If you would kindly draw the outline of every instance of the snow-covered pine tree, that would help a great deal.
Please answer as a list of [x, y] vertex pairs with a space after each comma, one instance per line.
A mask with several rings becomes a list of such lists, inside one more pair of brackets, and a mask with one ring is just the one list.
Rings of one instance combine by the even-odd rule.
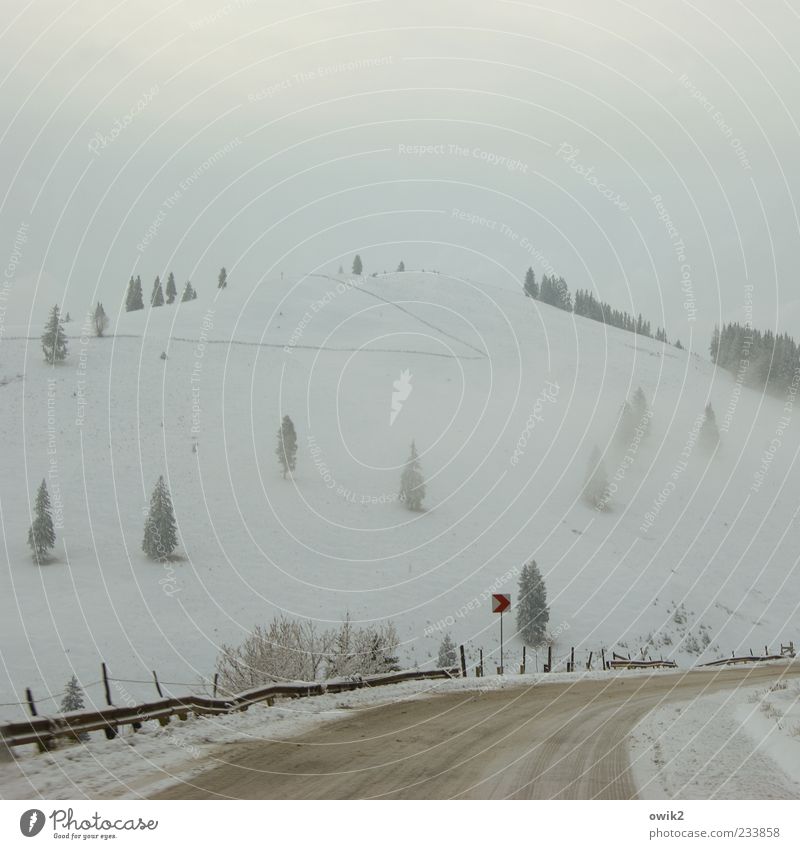
[[609, 509], [610, 494], [608, 476], [599, 447], [595, 446], [592, 451], [587, 470], [586, 480], [583, 493], [583, 500], [590, 506], [599, 511], [605, 511]]
[[187, 302], [192, 300], [196, 298], [197, 296], [196, 292], [193, 288], [191, 283], [187, 282], [183, 291], [181, 299], [182, 302]]
[[635, 427], [637, 426], [637, 420], [631, 404], [626, 401], [622, 405], [614, 434], [614, 438], [616, 443], [620, 448], [627, 449], [631, 444], [633, 440]]
[[412, 439], [409, 458], [401, 475], [399, 500], [404, 503], [409, 510], [418, 511], [422, 509], [422, 505], [426, 492], [426, 487], [414, 441]]
[[164, 480], [160, 475], [151, 497], [149, 513], [145, 523], [142, 549], [149, 558], [155, 560], [166, 560], [174, 551], [178, 544], [176, 524], [170, 494]]
[[403, 261], [401, 261], [398, 266], [397, 268], [397, 272], [405, 272], [405, 266]]
[[66, 713], [85, 709], [85, 704], [83, 695], [83, 691], [75, 675], [73, 675], [66, 685], [63, 698], [60, 705], [60, 712]]
[[277, 434], [278, 442], [275, 452], [282, 470], [284, 480], [288, 473], [294, 471], [296, 466], [297, 444], [297, 439], [295, 429], [291, 418], [285, 414]]
[[529, 564], [524, 565], [519, 579], [517, 608], [517, 629], [524, 642], [528, 645], [535, 647], [544, 644], [547, 639], [547, 627], [549, 620], [549, 608], [547, 602], [547, 594], [545, 584], [536, 562], [532, 560]]
[[28, 544], [32, 551], [34, 560], [39, 564], [46, 561], [48, 553], [55, 545], [55, 532], [52, 518], [50, 501], [45, 479], [43, 479], [37, 493], [34, 505], [34, 517], [28, 533]]
[[162, 286], [159, 275], [155, 279], [151, 299], [151, 306], [155, 307], [164, 306], [165, 300]]
[[227, 272], [224, 266], [220, 270], [218, 277], [218, 288], [222, 289], [226, 288], [227, 284]]
[[52, 308], [41, 339], [42, 347], [46, 361], [50, 364], [63, 361], [67, 355], [67, 341], [65, 335], [58, 305], [56, 304]]
[[177, 291], [174, 274], [170, 271], [165, 289], [166, 303], [171, 305], [175, 302], [177, 295]]
[[363, 270], [363, 266], [362, 261], [359, 255], [356, 255], [353, 262], [352, 269], [352, 273], [355, 275], [361, 275]]
[[535, 280], [535, 275], [531, 266], [529, 267], [525, 275], [524, 290], [526, 296], [536, 299], [539, 297], [539, 287]]
[[680, 339], [677, 339], [674, 346], [677, 349], [683, 350], [684, 347], [680, 341]]
[[651, 416], [650, 408], [642, 388], [638, 386], [632, 397], [631, 405], [635, 420], [635, 426], [641, 428], [645, 436], [649, 431]]
[[698, 442], [699, 446], [709, 453], [713, 452], [720, 440], [720, 435], [713, 409], [709, 402], [705, 408], [705, 414], [703, 423], [698, 436]]
[[456, 646], [449, 634], [450, 633], [446, 633], [438, 649], [437, 667], [441, 669], [455, 666], [457, 662]]
[[103, 307], [102, 303], [98, 302], [93, 315], [93, 321], [96, 337], [102, 337], [107, 329], [109, 321]]

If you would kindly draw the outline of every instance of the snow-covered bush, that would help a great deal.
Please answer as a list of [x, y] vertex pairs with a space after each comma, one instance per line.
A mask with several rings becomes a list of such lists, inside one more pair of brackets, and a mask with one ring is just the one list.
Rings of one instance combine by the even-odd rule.
[[222, 644], [215, 671], [219, 674], [219, 687], [222, 692], [235, 693], [281, 680], [312, 681], [316, 679], [380, 673], [397, 668], [396, 652], [399, 641], [394, 625], [390, 622], [361, 628], [353, 626], [348, 616], [339, 628], [319, 630], [313, 622], [290, 619], [281, 615], [266, 626], [258, 626], [237, 648]]

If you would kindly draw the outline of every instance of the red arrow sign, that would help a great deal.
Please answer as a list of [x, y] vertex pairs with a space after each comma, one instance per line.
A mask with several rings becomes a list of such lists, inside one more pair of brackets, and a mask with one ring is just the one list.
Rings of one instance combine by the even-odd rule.
[[492, 594], [492, 612], [497, 613], [502, 613], [510, 607], [511, 603], [511, 596], [508, 594]]

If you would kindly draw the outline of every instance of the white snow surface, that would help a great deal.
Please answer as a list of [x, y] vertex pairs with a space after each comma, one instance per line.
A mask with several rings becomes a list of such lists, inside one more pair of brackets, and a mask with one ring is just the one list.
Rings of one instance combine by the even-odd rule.
[[800, 799], [800, 684], [792, 679], [779, 681], [768, 687], [743, 686], [690, 700], [665, 704], [648, 713], [631, 734], [629, 749], [634, 779], [641, 799]]
[[[104, 339], [80, 334], [89, 298], [46, 281], [36, 290], [11, 292], [0, 342], [2, 585], [0, 596], [0, 719], [24, 716], [25, 687], [31, 687], [43, 714], [57, 710], [58, 695], [73, 672], [87, 689], [87, 704], [104, 705], [99, 663], [108, 663], [115, 703], [154, 699], [153, 669], [169, 694], [207, 686], [221, 643], [238, 643], [252, 627], [281, 613], [315, 620], [322, 628], [349, 613], [356, 622], [395, 620], [401, 639], [401, 666], [433, 667], [444, 631], [468, 648], [470, 663], [482, 646], [491, 665], [498, 645], [498, 617], [490, 613], [490, 592], [510, 592], [515, 605], [519, 568], [535, 556], [547, 583], [558, 658], [575, 645], [581, 665], [590, 649], [638, 653], [651, 637], [650, 653], [688, 663], [797, 638], [798, 573], [796, 548], [798, 423], [792, 415], [758, 489], [752, 489], [786, 403], [741, 387], [706, 359], [707, 340], [681, 333], [687, 352], [542, 305], [500, 285], [434, 272], [370, 277], [311, 275], [297, 279], [232, 280], [226, 291], [202, 287], [196, 301], [117, 315], [124, 283], [102, 298], [113, 323]], [[148, 561], [141, 550], [143, 521], [153, 484], [162, 473], [171, 489], [180, 535], [180, 558], [165, 565]], [[610, 442], [618, 407], [640, 384], [655, 410], [650, 435], [627, 470]], [[60, 525], [53, 562], [36, 567], [26, 544], [32, 498], [46, 476]], [[579, 500], [593, 445], [602, 446], [611, 477], [620, 468], [611, 512], [599, 514]], [[713, 460], [693, 449], [687, 468], [675, 472], [698, 415], [710, 399], [723, 426], [727, 409], [734, 412]], [[69, 360], [54, 368], [44, 363], [38, 339], [50, 305], [59, 299], [71, 314]], [[425, 512], [411, 513], [396, 501], [399, 476], [414, 438], [428, 485]], [[299, 445], [297, 471], [283, 481], [274, 454], [279, 419], [288, 412], [296, 423]], [[407, 369], [412, 390], [391, 425], [393, 385]], [[513, 609], [505, 618], [506, 665], [520, 661]], [[644, 529], [645, 515], [664, 492], [652, 526]]]

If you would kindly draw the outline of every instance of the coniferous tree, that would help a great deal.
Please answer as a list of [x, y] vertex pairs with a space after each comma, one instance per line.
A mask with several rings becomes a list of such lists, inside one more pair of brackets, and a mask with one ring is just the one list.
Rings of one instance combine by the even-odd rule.
[[186, 302], [190, 301], [196, 298], [197, 296], [196, 292], [193, 288], [191, 283], [187, 282], [183, 291], [181, 301]]
[[363, 270], [363, 266], [362, 261], [359, 255], [356, 255], [353, 262], [352, 269], [352, 273], [355, 275], [361, 275]]
[[517, 608], [517, 629], [525, 644], [535, 647], [544, 644], [547, 640], [547, 627], [549, 620], [549, 608], [547, 602], [547, 594], [545, 584], [536, 562], [533, 560], [523, 567], [519, 582]]
[[645, 436], [649, 431], [651, 416], [650, 409], [645, 395], [641, 387], [637, 387], [632, 398], [631, 405], [635, 421], [635, 426], [641, 428]]
[[67, 340], [65, 335], [58, 305], [56, 304], [52, 308], [41, 339], [42, 347], [46, 361], [51, 365], [66, 359], [67, 353]]
[[101, 302], [98, 302], [93, 315], [93, 321], [96, 337], [102, 337], [107, 329], [109, 321]]
[[275, 452], [278, 458], [284, 480], [288, 473], [294, 471], [296, 466], [297, 446], [297, 439], [295, 429], [291, 418], [285, 414], [277, 434], [278, 442]]
[[135, 280], [132, 276], [129, 282], [126, 298], [126, 311], [135, 311], [144, 309], [143, 296], [141, 283], [141, 279], [138, 275]]
[[524, 289], [526, 296], [536, 299], [539, 295], [539, 287], [535, 280], [535, 276], [532, 267], [529, 267], [525, 276]]
[[64, 317], [64, 323], [68, 323], [72, 321], [69, 311], [68, 313], [67, 311]]
[[637, 425], [637, 418], [630, 403], [626, 401], [622, 405], [614, 434], [615, 441], [620, 448], [628, 448], [632, 443], [635, 433], [635, 429]]
[[167, 304], [173, 304], [177, 296], [177, 291], [174, 274], [170, 271], [165, 289], [166, 301]]
[[218, 288], [223, 289], [227, 287], [227, 272], [225, 268], [226, 267], [222, 267], [219, 273], [218, 278]]
[[60, 705], [60, 712], [65, 713], [81, 710], [85, 708], [83, 691], [75, 675], [73, 675], [66, 685], [63, 698]]
[[610, 496], [608, 476], [600, 449], [595, 446], [592, 451], [589, 461], [583, 495], [584, 502], [598, 511], [605, 511], [609, 509]]
[[405, 503], [407, 508], [414, 511], [422, 510], [422, 505], [426, 492], [426, 487], [414, 441], [412, 441], [409, 458], [401, 475], [401, 480], [399, 496], [399, 500]]
[[164, 306], [165, 300], [162, 286], [159, 275], [155, 279], [151, 297], [151, 306], [155, 307]]
[[39, 564], [46, 561], [48, 552], [55, 546], [55, 532], [53, 524], [49, 495], [44, 478], [37, 492], [34, 507], [34, 517], [28, 535], [28, 544], [33, 553], [34, 560]]
[[438, 650], [437, 667], [441, 669], [454, 667], [457, 663], [456, 654], [456, 646], [448, 632], [442, 640]]
[[710, 403], [705, 406], [705, 414], [703, 423], [698, 436], [698, 444], [706, 451], [710, 453], [716, 448], [720, 440], [720, 435], [716, 421], [715, 414]]
[[145, 523], [142, 549], [149, 558], [155, 560], [167, 560], [178, 545], [177, 530], [170, 493], [161, 475], [156, 484], [150, 500], [149, 513]]
[[683, 350], [684, 348], [680, 340], [681, 339], [677, 339], [674, 346], [677, 349]]
[[401, 261], [398, 266], [397, 268], [397, 272], [405, 272], [405, 266], [403, 261]]

